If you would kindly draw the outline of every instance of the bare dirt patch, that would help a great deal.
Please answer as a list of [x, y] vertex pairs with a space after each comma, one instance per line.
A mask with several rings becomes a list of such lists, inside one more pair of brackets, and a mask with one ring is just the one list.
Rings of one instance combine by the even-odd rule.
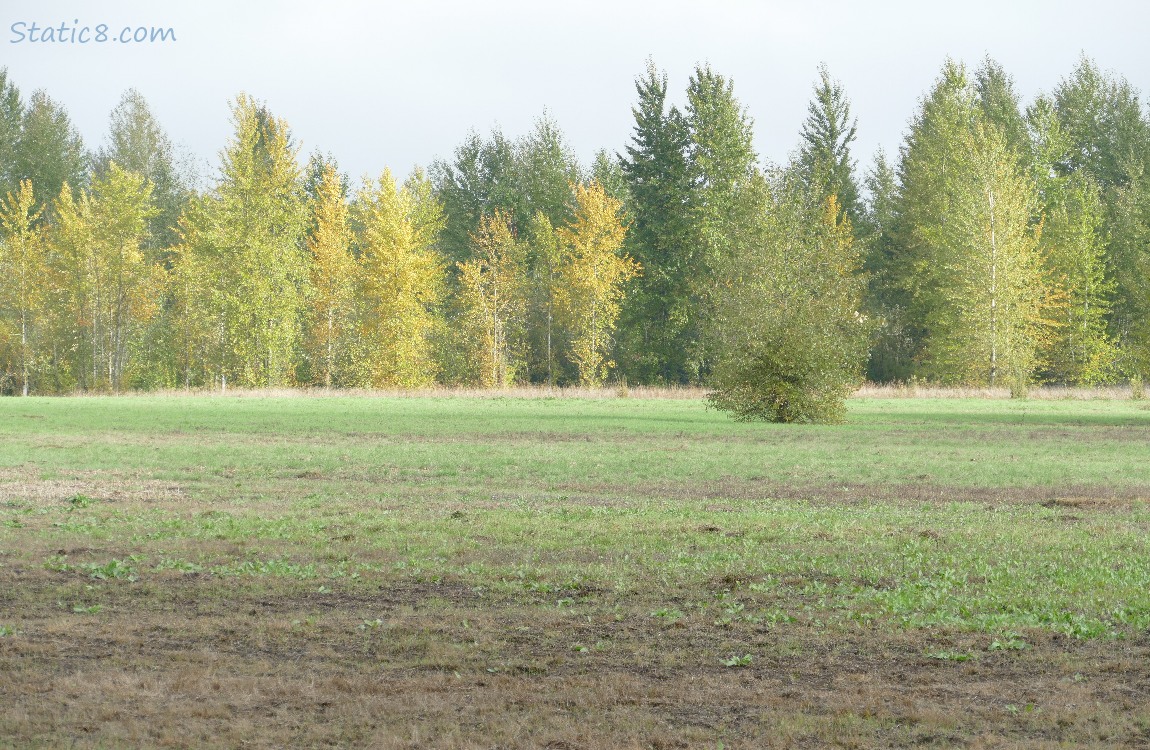
[[[108, 590], [104, 611], [90, 616], [63, 611], [53, 599], [58, 590], [48, 575], [36, 573], [22, 593], [16, 633], [0, 639], [1, 732], [15, 747], [66, 743], [78, 747], [439, 747], [580, 748], [765, 747], [1014, 746], [1145, 747], [1150, 737], [1150, 637], [1087, 642], [1039, 632], [1027, 633], [1027, 650], [989, 652], [986, 635], [945, 631], [826, 631], [806, 625], [714, 627], [696, 624], [668, 624], [622, 602], [575, 611], [542, 610], [517, 599], [482, 597], [466, 587], [389, 581], [367, 588], [321, 594], [293, 589], [224, 592], [208, 577], [173, 576], [160, 586], [123, 586]], [[750, 653], [746, 665], [724, 667], [724, 659]]]

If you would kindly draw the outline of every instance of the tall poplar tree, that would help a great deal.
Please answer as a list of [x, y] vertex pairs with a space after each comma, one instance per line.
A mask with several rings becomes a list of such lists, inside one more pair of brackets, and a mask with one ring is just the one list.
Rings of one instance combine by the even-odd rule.
[[[368, 384], [377, 387], [418, 387], [434, 383], [437, 374], [431, 338], [444, 288], [445, 266], [434, 246], [441, 223], [427, 212], [435, 210], [431, 204], [423, 203], [408, 187], [398, 187], [389, 170], [385, 170], [378, 180], [364, 185], [356, 199], [357, 223], [362, 229], [358, 242], [361, 285], [358, 296], [362, 362], [358, 365]], [[430, 196], [430, 188], [419, 176], [414, 184], [425, 202]]]
[[1023, 392], [1032, 379], [1058, 303], [1038, 245], [1041, 229], [1031, 223], [1037, 207], [1037, 190], [1029, 175], [1023, 173], [1003, 130], [979, 117], [954, 148], [963, 158], [950, 176], [949, 206], [936, 233], [938, 265], [928, 270], [939, 293], [935, 304], [926, 314], [931, 336], [926, 348], [926, 372], [945, 382], [994, 386], [1006, 385]]
[[164, 268], [149, 262], [142, 247], [147, 237], [147, 221], [153, 214], [151, 184], [141, 175], [121, 169], [113, 162], [90, 186], [76, 195], [66, 186], [55, 205], [56, 222], [51, 233], [54, 258], [66, 303], [66, 319], [75, 321], [71, 333], [74, 373], [81, 388], [120, 391], [126, 386], [126, 376], [139, 350], [147, 325], [158, 313], [165, 280]]
[[472, 343], [471, 361], [474, 376], [480, 385], [503, 387], [516, 383], [524, 365], [523, 338], [526, 308], [526, 248], [514, 237], [509, 216], [497, 211], [492, 217], [481, 219], [478, 231], [473, 236], [473, 259], [459, 265], [460, 303], [464, 312], [461, 323]]
[[733, 82], [704, 65], [696, 68], [688, 83], [684, 118], [689, 136], [687, 155], [688, 174], [692, 187], [690, 195], [691, 240], [683, 257], [688, 283], [686, 334], [680, 343], [685, 354], [685, 380], [697, 383], [706, 382], [713, 359], [711, 343], [707, 334], [716, 296], [716, 270], [735, 250], [739, 225], [736, 219], [743, 192], [755, 177], [757, 157], [753, 148], [753, 122], [734, 94]]
[[309, 309], [309, 323], [305, 345], [311, 367], [311, 380], [326, 387], [344, 384], [354, 336], [355, 291], [359, 279], [356, 260], [352, 253], [352, 234], [349, 222], [349, 211], [341, 177], [333, 165], [327, 163], [322, 170], [310, 208], [313, 228], [307, 239], [307, 247], [310, 254], [310, 286], [312, 294]]
[[302, 240], [307, 218], [297, 154], [287, 122], [272, 116], [265, 106], [241, 93], [232, 106], [234, 133], [222, 156], [219, 182], [205, 199], [186, 213], [181, 224], [185, 244], [195, 257], [185, 264], [189, 273], [210, 274], [210, 283], [187, 283], [188, 290], [196, 289], [204, 298], [189, 301], [188, 308], [205, 311], [212, 356], [213, 380], [222, 388], [230, 384], [249, 386], [289, 385], [294, 379], [295, 356], [301, 341], [308, 276], [308, 259]]

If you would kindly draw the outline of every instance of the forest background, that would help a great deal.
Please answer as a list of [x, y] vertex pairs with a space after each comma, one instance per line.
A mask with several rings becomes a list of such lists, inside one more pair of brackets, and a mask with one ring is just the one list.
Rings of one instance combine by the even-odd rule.
[[188, 174], [144, 97], [130, 89], [114, 109], [104, 143], [93, 151], [83, 142], [63, 106], [42, 89], [25, 96], [4, 71], [0, 82], [0, 388], [11, 394], [243, 386], [417, 387], [432, 384], [705, 384], [731, 395], [740, 383], [822, 378], [826, 393], [866, 379], [986, 385], [1137, 383], [1150, 367], [1150, 253], [1147, 249], [1150, 121], [1136, 88], [1084, 57], [1051, 91], [1024, 103], [1009, 73], [989, 57], [973, 68], [948, 60], [914, 112], [899, 152], [860, 168], [852, 152], [858, 128], [846, 90], [824, 66], [818, 72], [796, 150], [786, 164], [768, 164], [755, 153], [753, 123], [730, 78], [702, 63], [692, 72], [681, 107], [654, 61], [636, 78], [632, 135], [625, 145], [581, 164], [554, 118], [545, 112], [525, 135], [471, 131], [452, 154], [399, 180], [388, 171], [355, 184], [326, 151], [303, 156], [290, 125], [245, 93], [232, 100], [232, 133], [207, 184]]

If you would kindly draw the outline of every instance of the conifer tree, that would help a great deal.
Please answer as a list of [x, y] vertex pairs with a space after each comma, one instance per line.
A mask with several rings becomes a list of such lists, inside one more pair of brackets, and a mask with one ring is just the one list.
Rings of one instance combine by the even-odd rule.
[[814, 192], [825, 197], [834, 196], [854, 226], [861, 229], [862, 207], [858, 187], [854, 175], [855, 165], [850, 148], [856, 137], [857, 121], [851, 115], [849, 102], [841, 83], [832, 79], [825, 65], [819, 67], [819, 81], [814, 90], [814, 99], [808, 104], [808, 114], [801, 131], [802, 140], [798, 160], [800, 174]]
[[631, 220], [627, 251], [645, 271], [622, 312], [618, 362], [625, 376], [639, 382], [683, 382], [687, 377], [685, 345], [690, 319], [689, 272], [686, 255], [691, 239], [690, 195], [692, 189], [687, 165], [688, 131], [680, 110], [667, 104], [667, 77], [649, 61], [645, 75], [635, 82], [639, 102], [631, 109], [635, 120], [632, 139], [620, 161], [630, 199], [626, 211]]
[[1070, 142], [1060, 123], [1052, 101], [1042, 96], [1028, 111], [1034, 158], [1034, 177], [1038, 190], [1043, 228], [1040, 247], [1047, 263], [1050, 280], [1066, 301], [1055, 316], [1057, 325], [1040, 355], [1044, 364], [1042, 377], [1056, 382], [1091, 385], [1113, 379], [1117, 374], [1119, 352], [1107, 329], [1107, 319], [1115, 286], [1105, 269], [1104, 210], [1100, 191], [1094, 179], [1085, 171], [1066, 173], [1059, 168], [1069, 157]]

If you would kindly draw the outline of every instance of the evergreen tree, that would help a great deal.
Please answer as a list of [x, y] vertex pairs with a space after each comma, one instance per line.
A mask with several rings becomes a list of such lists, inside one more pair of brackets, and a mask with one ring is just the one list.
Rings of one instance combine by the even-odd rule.
[[874, 339], [867, 363], [867, 378], [875, 382], [904, 381], [911, 377], [915, 342], [908, 330], [906, 315], [907, 300], [899, 289], [900, 270], [896, 264], [900, 256], [894, 233], [899, 206], [899, 186], [896, 172], [887, 160], [885, 153], [879, 150], [865, 180], [868, 196], [861, 231], [856, 228], [856, 234], [861, 236], [865, 255], [864, 272], [868, 282], [863, 306], [872, 322]]
[[1065, 303], [1054, 317], [1057, 324], [1041, 357], [1044, 363], [1042, 378], [1063, 383], [1094, 384], [1115, 378], [1119, 355], [1114, 342], [1106, 330], [1114, 284], [1106, 272], [1104, 222], [1101, 192], [1094, 179], [1085, 170], [1066, 174], [1060, 168], [1068, 159], [1070, 143], [1060, 124], [1052, 100], [1041, 96], [1027, 113], [1034, 157], [1034, 178], [1038, 189], [1042, 219], [1041, 250], [1046, 260], [1049, 276]]
[[630, 199], [625, 211], [632, 220], [626, 250], [645, 271], [623, 311], [617, 360], [624, 376], [639, 382], [684, 382], [688, 376], [686, 344], [691, 323], [688, 254], [691, 237], [690, 197], [691, 183], [687, 166], [688, 130], [679, 109], [667, 105], [667, 77], [649, 61], [645, 76], [635, 82], [639, 101], [632, 109], [635, 120], [632, 139], [620, 161]]
[[824, 197], [834, 196], [854, 226], [862, 229], [862, 205], [854, 174], [855, 166], [850, 149], [856, 137], [857, 121], [850, 114], [850, 104], [841, 83], [832, 79], [826, 66], [819, 67], [819, 81], [814, 90], [814, 99], [808, 104], [808, 114], [801, 131], [802, 140], [798, 159], [799, 173], [814, 192]]

